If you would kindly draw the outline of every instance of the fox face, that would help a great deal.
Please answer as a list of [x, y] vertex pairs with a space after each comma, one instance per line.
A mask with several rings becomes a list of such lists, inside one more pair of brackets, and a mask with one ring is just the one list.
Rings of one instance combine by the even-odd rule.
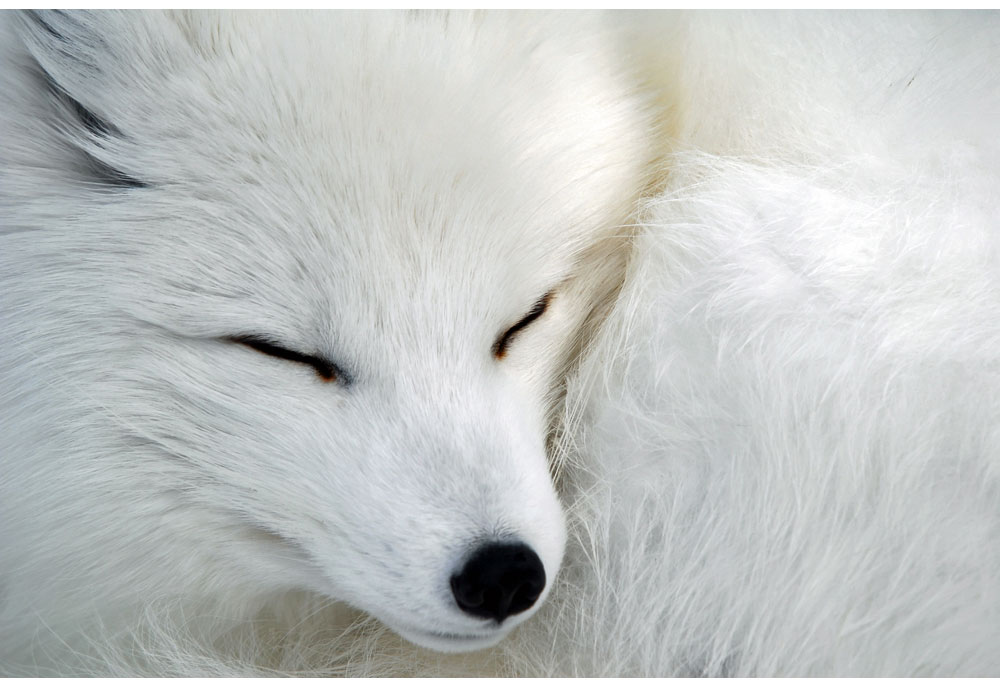
[[[535, 611], [551, 588], [563, 556], [566, 528], [545, 447], [562, 379], [597, 308], [619, 284], [624, 267], [627, 221], [649, 165], [648, 120], [622, 74], [601, 50], [580, 50], [568, 30], [551, 38], [542, 15], [527, 23], [505, 15], [284, 15], [29, 14], [18, 23], [37, 92], [24, 99], [42, 124], [21, 153], [57, 183], [47, 192], [58, 211], [42, 229], [65, 243], [59, 262], [58, 305], [41, 321], [48, 337], [71, 319], [79, 342], [61, 348], [94, 404], [83, 424], [95, 469], [73, 487], [101, 503], [89, 516], [91, 537], [107, 538], [118, 555], [93, 564], [91, 585], [101, 585], [129, 565], [156, 593], [206, 597], [306, 589], [367, 611], [416, 644], [450, 652], [490, 646]], [[118, 500], [141, 503], [141, 517], [122, 517]], [[597, 34], [582, 24], [575, 32], [593, 42]], [[50, 273], [40, 252], [38, 280]]]

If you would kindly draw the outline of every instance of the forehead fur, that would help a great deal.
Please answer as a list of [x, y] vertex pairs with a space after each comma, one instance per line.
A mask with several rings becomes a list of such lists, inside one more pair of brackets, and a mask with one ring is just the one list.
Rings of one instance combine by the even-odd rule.
[[[580, 253], [627, 222], [652, 157], [646, 104], [626, 69], [611, 57], [617, 37], [591, 14], [419, 13], [97, 13], [44, 16], [52, 25], [28, 27], [26, 34], [41, 67], [73, 100], [118, 132], [93, 151], [107, 167], [144, 182], [140, 203], [107, 201], [92, 227], [77, 222], [76, 233], [128, 244], [125, 249], [161, 266], [145, 272], [166, 275], [144, 306], [177, 329], [210, 335], [252, 327], [288, 337], [324, 323], [313, 339], [355, 328], [362, 340], [374, 322], [422, 323], [424, 339], [443, 322], [476, 327], [485, 338], [524, 315], [545, 292], [574, 273]], [[344, 322], [344, 312], [354, 313], [358, 322]]]
[[[593, 44], [616, 39], [600, 30], [590, 15], [459, 13], [285, 13], [276, 15], [200, 13], [98, 16], [92, 31], [100, 36], [89, 49], [102, 111], [135, 147], [127, 151], [151, 179], [196, 197], [211, 194], [214, 206], [235, 187], [241, 190], [236, 203], [262, 205], [254, 211], [265, 216], [276, 205], [293, 215], [277, 226], [321, 225], [327, 231], [365, 229], [382, 248], [427, 246], [472, 222], [504, 225], [496, 241], [530, 235], [541, 256], [563, 251], [602, 224], [613, 224], [635, 194], [636, 179], [646, 160], [642, 102], [627, 86], [624, 71]], [[246, 92], [269, 95], [248, 100]]]

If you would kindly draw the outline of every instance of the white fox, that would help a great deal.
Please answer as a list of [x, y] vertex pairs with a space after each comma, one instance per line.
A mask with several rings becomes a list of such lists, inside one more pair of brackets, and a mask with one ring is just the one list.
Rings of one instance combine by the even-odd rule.
[[998, 15], [986, 14], [419, 14], [32, 13], [0, 16], [0, 674], [200, 675], [1000, 675], [1000, 184]]

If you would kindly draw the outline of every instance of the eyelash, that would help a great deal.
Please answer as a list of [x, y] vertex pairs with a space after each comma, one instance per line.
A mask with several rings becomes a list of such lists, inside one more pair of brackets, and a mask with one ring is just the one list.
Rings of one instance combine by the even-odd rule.
[[536, 302], [531, 311], [523, 318], [503, 333], [493, 345], [493, 356], [499, 360], [503, 358], [512, 342], [520, 332], [542, 316], [546, 311], [554, 293], [549, 292]]
[[351, 380], [341, 368], [331, 361], [320, 356], [304, 354], [283, 347], [267, 339], [251, 335], [230, 337], [229, 341], [247, 346], [261, 353], [277, 358], [311, 366], [322, 380], [329, 382], [337, 381], [345, 385], [349, 384]]

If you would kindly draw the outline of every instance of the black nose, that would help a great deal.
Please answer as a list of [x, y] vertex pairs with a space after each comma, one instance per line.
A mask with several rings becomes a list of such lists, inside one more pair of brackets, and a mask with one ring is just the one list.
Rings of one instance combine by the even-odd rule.
[[546, 579], [543, 564], [535, 552], [524, 544], [516, 543], [502, 544], [492, 543], [480, 547], [466, 563], [459, 573], [450, 578], [455, 601], [464, 612], [480, 617], [494, 619], [500, 623], [509, 616], [526, 610], [534, 604], [544, 588]]

